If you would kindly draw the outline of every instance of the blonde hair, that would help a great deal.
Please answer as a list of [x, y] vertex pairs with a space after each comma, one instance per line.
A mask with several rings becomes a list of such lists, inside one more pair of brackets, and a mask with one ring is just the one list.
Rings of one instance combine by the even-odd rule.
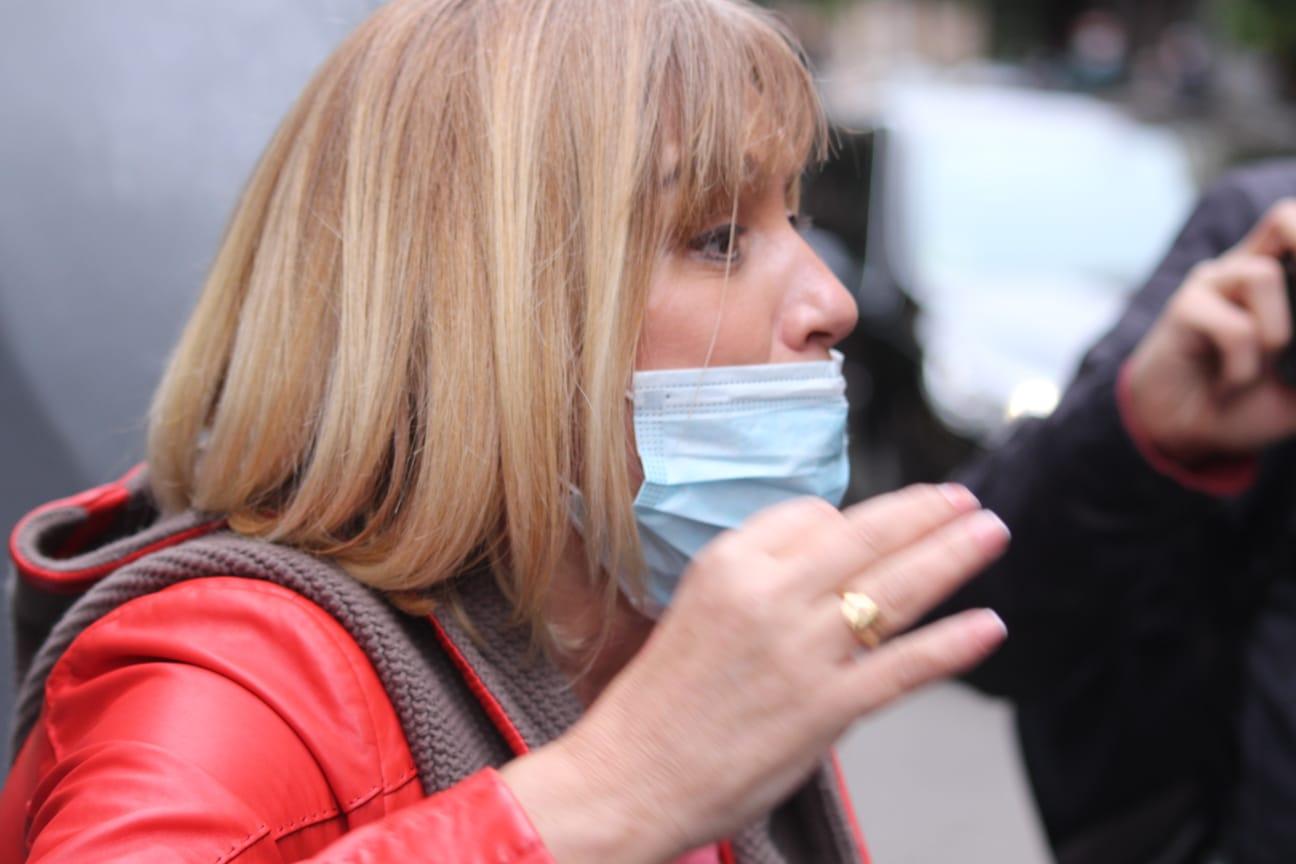
[[148, 452], [153, 490], [165, 509], [193, 508], [227, 514], [232, 528], [334, 559], [352, 575], [413, 607], [430, 608], [459, 572], [488, 565], [523, 621], [542, 631], [542, 600], [572, 530], [566, 498], [572, 485], [583, 493], [588, 572], [598, 579], [600, 557], [637, 562], [624, 396], [633, 367], [647, 287], [658, 255], [729, 208], [746, 186], [797, 170], [822, 144], [823, 120], [811, 80], [791, 38], [764, 12], [738, 0], [396, 0], [378, 10], [325, 61], [274, 136], [242, 195], [203, 290], [152, 403]]

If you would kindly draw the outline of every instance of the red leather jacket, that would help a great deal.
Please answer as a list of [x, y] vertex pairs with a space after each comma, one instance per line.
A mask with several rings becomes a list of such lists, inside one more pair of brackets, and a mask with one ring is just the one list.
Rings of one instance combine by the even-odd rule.
[[[43, 707], [0, 795], [0, 862], [127, 861], [259, 862], [438, 861], [531, 864], [553, 861], [524, 812], [496, 771], [486, 769], [431, 797], [425, 797], [398, 717], [370, 661], [347, 631], [323, 609], [284, 587], [254, 579], [217, 577], [189, 580], [125, 603], [84, 630], [62, 655], [46, 682]], [[470, 688], [515, 753], [525, 752], [521, 737], [443, 630], [439, 634]], [[111, 484], [48, 506], [78, 505], [96, 516], [122, 504], [122, 484]], [[42, 574], [11, 543], [11, 553], [22, 576], [40, 581]], [[735, 860], [727, 842], [718, 849], [721, 862]]]
[[547, 862], [552, 861], [518, 803], [494, 771], [486, 770], [449, 790], [425, 799], [397, 717], [368, 660], [345, 631], [322, 610], [282, 587], [247, 579], [216, 578], [190, 581], [133, 601], [92, 625], [68, 650], [49, 679], [41, 718], [20, 752], [0, 799], [0, 861], [192, 861], [196, 862], [379, 861]]

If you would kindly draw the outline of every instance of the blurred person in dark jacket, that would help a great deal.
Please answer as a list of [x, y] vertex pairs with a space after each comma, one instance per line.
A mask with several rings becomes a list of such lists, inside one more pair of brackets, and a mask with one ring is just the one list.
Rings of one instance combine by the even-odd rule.
[[1296, 161], [1252, 167], [1227, 176], [1206, 194], [1169, 253], [1111, 331], [1091, 349], [1058, 408], [1049, 418], [1023, 422], [961, 478], [1011, 526], [1015, 540], [1005, 557], [950, 605], [993, 605], [1015, 635], [1002, 652], [970, 677], [976, 686], [1015, 699], [1021, 747], [1050, 840], [1063, 864], [1224, 861], [1235, 864], [1296, 861], [1296, 482], [1296, 390], [1283, 382], [1279, 367], [1293, 331], [1281, 257], [1296, 246]]

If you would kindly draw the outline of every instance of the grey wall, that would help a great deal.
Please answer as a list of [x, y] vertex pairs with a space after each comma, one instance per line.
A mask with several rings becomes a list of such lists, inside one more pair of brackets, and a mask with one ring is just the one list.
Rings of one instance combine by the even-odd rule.
[[140, 417], [164, 356], [194, 298], [239, 188], [279, 119], [318, 62], [375, 4], [361, 0], [223, 0], [219, 3], [178, 0], [45, 0], [7, 4], [0, 33], [0, 334], [22, 379], [32, 382], [53, 429], [66, 443], [80, 476], [99, 479], [125, 469], [140, 455]]
[[[37, 503], [118, 476], [143, 456], [143, 416], [151, 390], [197, 291], [239, 190], [274, 127], [317, 64], [377, 3], [372, 0], [31, 0], [0, 2], [0, 524], [6, 537], [11, 523]], [[7, 634], [0, 649], [0, 708], [7, 719], [11, 689]]]

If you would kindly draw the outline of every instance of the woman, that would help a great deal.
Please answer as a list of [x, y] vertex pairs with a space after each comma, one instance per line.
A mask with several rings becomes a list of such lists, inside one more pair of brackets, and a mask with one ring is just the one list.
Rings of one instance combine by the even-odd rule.
[[913, 488], [839, 513], [845, 477], [843, 385], [831, 348], [855, 323], [853, 303], [795, 232], [796, 177], [821, 145], [822, 122], [810, 79], [788, 39], [762, 12], [734, 0], [397, 0], [381, 9], [325, 63], [275, 137], [252, 179], [153, 404], [147, 472], [39, 510], [19, 525], [12, 545], [32, 634], [63, 610], [49, 595], [86, 592], [40, 636], [19, 701], [20, 752], [0, 805], [5, 860], [182, 860], [718, 861], [844, 861], [865, 855], [822, 758], [850, 723], [920, 684], [974, 665], [1004, 638], [991, 612], [970, 612], [882, 644], [1004, 549], [1005, 529], [961, 487]]

